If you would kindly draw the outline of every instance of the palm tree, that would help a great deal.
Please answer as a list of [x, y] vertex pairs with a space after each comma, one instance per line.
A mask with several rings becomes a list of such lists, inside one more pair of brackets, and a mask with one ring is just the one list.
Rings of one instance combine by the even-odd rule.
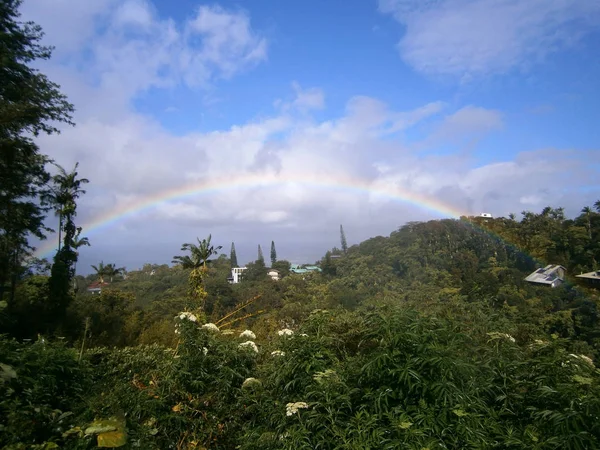
[[52, 177], [54, 187], [49, 195], [51, 204], [55, 207], [55, 215], [59, 217], [59, 232], [58, 241], [59, 239], [58, 249], [60, 252], [61, 246], [61, 239], [64, 219], [71, 220], [75, 213], [76, 199], [87, 191], [81, 189], [81, 185], [89, 183], [89, 180], [84, 178], [78, 179], [77, 176], [78, 161], [71, 172], [67, 173], [63, 167], [54, 163], [58, 170], [58, 173]]
[[594, 203], [594, 207], [599, 214], [600, 212], [600, 200], [598, 200]]
[[106, 267], [103, 262], [102, 260], [97, 266], [95, 265], [91, 265], [91, 266], [95, 271], [99, 279], [100, 283], [104, 283], [104, 277], [106, 274]]
[[591, 242], [592, 237], [591, 222], [591, 218], [590, 218], [592, 211], [591, 207], [586, 206], [580, 211], [584, 214], [586, 214], [587, 226], [588, 236]]
[[172, 263], [179, 264], [185, 269], [191, 269], [188, 281], [189, 285], [189, 293], [191, 298], [195, 300], [200, 299], [202, 308], [204, 308], [204, 304], [207, 294], [203, 286], [203, 278], [206, 271], [207, 264], [211, 262], [210, 257], [218, 252], [223, 246], [214, 247], [211, 243], [211, 235], [206, 239], [201, 240], [197, 237], [198, 245], [187, 243], [183, 244], [181, 251], [190, 251], [190, 255], [174, 256]]
[[218, 253], [222, 246], [214, 247], [211, 243], [211, 234], [208, 238], [201, 241], [197, 238], [199, 246], [191, 243], [185, 243], [181, 248], [182, 251], [190, 251], [190, 255], [174, 256], [172, 262], [175, 264], [180, 264], [185, 269], [197, 269], [201, 268], [205, 272], [207, 264], [211, 262], [210, 257]]
[[[76, 234], [73, 239], [72, 244], [71, 244], [76, 253], [75, 253], [77, 258], [79, 255], [78, 249], [83, 246], [91, 246], [91, 245], [88, 238], [86, 237], [81, 237], [80, 239], [80, 235], [82, 230], [82, 228], [78, 226]], [[77, 259], [76, 258], [74, 265], [74, 277], [76, 273], [76, 263]]]
[[113, 277], [117, 276], [118, 275], [122, 275], [126, 272], [124, 267], [117, 268], [114, 264], [107, 264], [104, 268], [105, 275], [109, 277], [111, 282], [113, 281]]

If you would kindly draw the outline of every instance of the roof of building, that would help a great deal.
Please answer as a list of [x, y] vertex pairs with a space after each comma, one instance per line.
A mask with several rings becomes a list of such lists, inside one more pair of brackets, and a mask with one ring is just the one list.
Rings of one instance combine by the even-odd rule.
[[550, 264], [543, 268], [538, 269], [525, 278], [525, 281], [536, 283], [551, 285], [557, 280], [564, 281], [563, 277], [559, 276], [558, 270], [562, 268], [563, 274], [566, 269], [560, 265], [554, 265]]
[[577, 278], [582, 278], [596, 280], [600, 280], [600, 271], [592, 271], [592, 272], [576, 275]]

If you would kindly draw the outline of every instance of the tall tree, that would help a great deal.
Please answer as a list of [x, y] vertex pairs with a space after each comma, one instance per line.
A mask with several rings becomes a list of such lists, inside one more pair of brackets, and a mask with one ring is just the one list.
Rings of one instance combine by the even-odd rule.
[[49, 282], [49, 303], [51, 310], [51, 325], [57, 325], [61, 321], [72, 298], [71, 291], [75, 274], [75, 267], [78, 255], [73, 246], [73, 242], [77, 233], [77, 228], [74, 221], [77, 214], [77, 199], [86, 192], [81, 185], [88, 183], [86, 178], [78, 178], [77, 163], [71, 172], [67, 172], [63, 167], [55, 164], [58, 169], [58, 173], [52, 177], [53, 186], [49, 195], [58, 214], [60, 223], [59, 236], [61, 231], [64, 233], [62, 245], [55, 255]]
[[258, 246], [258, 258], [257, 260], [262, 262], [264, 265], [264, 258], [262, 250], [260, 244]]
[[600, 200], [598, 200], [594, 203], [594, 207], [597, 212], [600, 213]]
[[73, 235], [69, 238], [65, 237], [66, 246], [72, 244], [72, 240], [76, 232], [71, 222], [76, 214], [76, 202], [79, 197], [86, 192], [81, 186], [90, 182], [85, 178], [77, 178], [78, 174], [77, 170], [79, 163], [77, 162], [71, 172], [67, 172], [62, 166], [54, 163], [58, 170], [57, 174], [52, 177], [53, 186], [49, 195], [49, 201], [52, 205], [55, 211], [55, 215], [59, 218], [58, 241], [58, 250], [60, 253], [61, 247], [61, 236], [64, 227], [65, 234], [68, 227]]
[[588, 236], [591, 242], [592, 238], [592, 232], [591, 219], [592, 209], [588, 206], [582, 208], [582, 214], [585, 214], [587, 233], [588, 231]]
[[277, 261], [277, 254], [274, 241], [272, 241], [271, 244], [271, 249], [270, 253], [271, 263], [272, 267]]
[[102, 260], [97, 266], [95, 265], [91, 265], [95, 272], [98, 277], [100, 283], [105, 283], [104, 278], [106, 274], [106, 267], [103, 262]]
[[[80, 237], [81, 231], [82, 233], [82, 228], [78, 226], [77, 231], [75, 236], [73, 239], [72, 246], [75, 252], [76, 252], [76, 256], [78, 259], [79, 254], [78, 250], [80, 247], [87, 246], [91, 246], [91, 245], [88, 238], [86, 237]], [[74, 276], [76, 275], [76, 267], [77, 259], [76, 259], [73, 270]]]
[[198, 245], [187, 243], [183, 244], [181, 251], [190, 251], [190, 255], [174, 256], [172, 263], [179, 264], [185, 269], [191, 269], [189, 277], [189, 292], [192, 300], [200, 300], [202, 309], [204, 304], [207, 293], [203, 286], [203, 281], [206, 271], [206, 267], [210, 260], [211, 256], [218, 253], [222, 246], [214, 247], [211, 243], [211, 234], [208, 238], [201, 241], [197, 237]]
[[230, 260], [231, 268], [233, 268], [238, 267], [238, 263], [236, 251], [234, 242], [232, 242], [231, 247], [230, 256]]
[[14, 298], [14, 288], [24, 260], [33, 250], [27, 239], [30, 234], [42, 240], [49, 229], [43, 225], [48, 207], [41, 197], [47, 190], [50, 177], [44, 166], [50, 160], [40, 152], [32, 137], [42, 133], [49, 134], [58, 133], [57, 123], [71, 123], [73, 107], [60, 91], [58, 86], [32, 66], [37, 65], [39, 61], [51, 58], [52, 48], [39, 45], [43, 35], [40, 27], [31, 22], [25, 23], [19, 21], [21, 0], [3, 0], [0, 4], [0, 178], [2, 185], [0, 192], [0, 300], [3, 296], [7, 282], [11, 283], [11, 304]]
[[113, 282], [113, 278], [118, 275], [124, 275], [126, 271], [127, 270], [123, 267], [117, 268], [116, 265], [111, 263], [112, 264], [107, 264], [104, 268], [104, 274], [108, 277], [110, 278], [110, 282]]
[[348, 248], [345, 233], [342, 225], [340, 225], [340, 231], [341, 247], [343, 252], [346, 253]]

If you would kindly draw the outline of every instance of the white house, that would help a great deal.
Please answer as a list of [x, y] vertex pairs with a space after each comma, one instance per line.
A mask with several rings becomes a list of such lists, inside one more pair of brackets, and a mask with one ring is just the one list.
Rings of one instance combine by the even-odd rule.
[[272, 280], [277, 281], [281, 278], [280, 277], [279, 271], [278, 271], [274, 269], [269, 269], [267, 273], [267, 274]]
[[478, 216], [480, 217], [485, 218], [493, 218], [492, 214], [490, 213], [482, 213]]
[[243, 272], [248, 269], [245, 267], [237, 267], [231, 269], [231, 276], [229, 279], [230, 283], [236, 284], [242, 281], [243, 276]]
[[565, 280], [566, 270], [563, 266], [559, 265], [554, 265], [550, 264], [543, 268], [538, 269], [525, 278], [525, 281], [536, 284], [544, 285], [549, 286], [553, 288], [558, 286], [562, 284]]

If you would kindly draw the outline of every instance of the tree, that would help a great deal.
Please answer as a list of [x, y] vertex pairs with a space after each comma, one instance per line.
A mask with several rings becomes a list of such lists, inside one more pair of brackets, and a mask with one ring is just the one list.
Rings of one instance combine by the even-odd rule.
[[[91, 246], [91, 245], [88, 238], [86, 237], [81, 237], [80, 239], [80, 236], [82, 229], [81, 227], [78, 227], [77, 230], [75, 237], [73, 239], [72, 246], [76, 253], [77, 259], [79, 255], [78, 249], [81, 247], [86, 246]], [[76, 264], [77, 260], [76, 259], [73, 270], [75, 276], [76, 274]]]
[[234, 242], [232, 242], [231, 247], [230, 256], [230, 260], [231, 268], [233, 268], [238, 267], [238, 263], [235, 246]]
[[594, 203], [594, 207], [599, 214], [600, 212], [600, 200], [598, 200]]
[[71, 123], [73, 107], [59, 90], [58, 86], [32, 66], [39, 61], [51, 58], [52, 48], [39, 45], [43, 35], [40, 27], [30, 22], [24, 23], [18, 21], [20, 16], [18, 9], [22, 0], [5, 0], [0, 3], [0, 177], [2, 184], [0, 199], [0, 299], [4, 296], [6, 282], [11, 281], [11, 302], [14, 298], [14, 290], [24, 259], [34, 250], [28, 241], [29, 234], [43, 240], [48, 229], [43, 223], [48, 207], [43, 197], [47, 190], [50, 177], [44, 166], [50, 159], [41, 153], [31, 137], [42, 133], [49, 134], [58, 133], [57, 123]]
[[55, 256], [49, 281], [49, 303], [54, 312], [53, 317], [56, 322], [61, 321], [72, 298], [71, 293], [72, 281], [75, 275], [75, 270], [78, 254], [73, 247], [73, 242], [77, 233], [77, 228], [74, 222], [77, 212], [77, 200], [86, 191], [80, 187], [90, 181], [84, 178], [78, 178], [78, 162], [70, 173], [62, 167], [55, 164], [59, 172], [51, 178], [53, 185], [49, 196], [59, 218], [59, 238], [64, 231], [64, 236], [62, 248], [59, 240], [59, 248]]
[[118, 275], [124, 275], [126, 270], [124, 267], [117, 268], [116, 265], [111, 263], [111, 264], [106, 265], [104, 268], [104, 274], [108, 277], [110, 278], [110, 282], [112, 282], [114, 277]]
[[102, 260], [97, 266], [95, 265], [91, 265], [91, 266], [95, 271], [100, 283], [104, 283], [104, 277], [106, 274], [106, 267], [103, 262]]
[[344, 226], [340, 225], [340, 231], [341, 247], [343, 252], [346, 253], [347, 251], [347, 243], [346, 238], [343, 227]]
[[70, 239], [66, 239], [66, 244], [70, 245], [75, 234], [72, 224], [70, 223], [76, 214], [76, 201], [81, 195], [87, 193], [81, 186], [90, 182], [85, 178], [77, 179], [78, 174], [77, 170], [79, 163], [77, 162], [71, 172], [67, 172], [62, 166], [54, 163], [59, 172], [52, 177], [52, 181], [54, 185], [50, 193], [49, 200], [55, 210], [55, 215], [59, 218], [58, 241], [58, 250], [60, 253], [61, 247], [61, 235], [64, 226], [66, 234], [68, 227], [73, 235]]
[[274, 242], [273, 240], [271, 243], [271, 249], [270, 253], [271, 263], [272, 266], [276, 263], [277, 259], [277, 254]]
[[592, 240], [592, 232], [591, 219], [592, 209], [587, 206], [582, 208], [581, 212], [586, 215], [586, 226], [588, 234], [590, 241]]
[[260, 244], [258, 246], [258, 258], [257, 260], [262, 262], [264, 265], [264, 258], [262, 250]]
[[265, 264], [264, 259], [259, 259], [253, 262], [246, 264], [247, 269], [244, 272], [244, 282], [250, 282], [263, 281], [268, 279], [267, 270]]
[[208, 238], [201, 241], [197, 237], [198, 245], [186, 242], [181, 248], [182, 251], [189, 251], [191, 255], [174, 256], [172, 263], [179, 264], [185, 269], [192, 269], [188, 278], [189, 286], [189, 293], [192, 300], [201, 300], [201, 307], [204, 308], [204, 304], [207, 294], [203, 286], [203, 279], [207, 270], [206, 267], [210, 260], [211, 256], [218, 253], [222, 246], [214, 247], [211, 243], [211, 235], [209, 234]]

